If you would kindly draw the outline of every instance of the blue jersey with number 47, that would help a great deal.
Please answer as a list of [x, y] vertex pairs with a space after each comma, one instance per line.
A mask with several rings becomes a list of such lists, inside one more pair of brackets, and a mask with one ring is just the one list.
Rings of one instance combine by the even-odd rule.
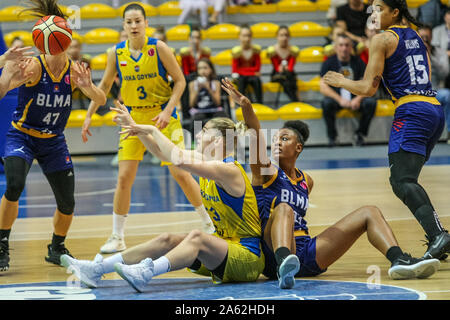
[[383, 80], [385, 85], [392, 97], [394, 101], [406, 95], [418, 95], [432, 97], [436, 96], [436, 92], [432, 89], [431, 80], [431, 66], [426, 46], [416, 31], [408, 27], [395, 25], [386, 30], [386, 32], [391, 32], [398, 38], [398, 43], [396, 50], [390, 57], [385, 60], [385, 66], [383, 74]]

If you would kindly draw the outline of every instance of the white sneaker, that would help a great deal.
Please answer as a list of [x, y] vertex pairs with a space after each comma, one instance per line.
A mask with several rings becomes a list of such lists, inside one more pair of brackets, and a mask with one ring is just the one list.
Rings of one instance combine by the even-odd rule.
[[126, 249], [126, 246], [123, 238], [116, 234], [112, 234], [105, 244], [100, 248], [100, 253], [108, 254], [110, 253], [114, 253], [122, 251]]
[[203, 231], [204, 232], [209, 234], [213, 234], [216, 231], [214, 226], [212, 222], [207, 222], [209, 223], [203, 223], [202, 227]]
[[298, 258], [295, 254], [291, 254], [285, 258], [281, 264], [278, 271], [279, 287], [282, 289], [290, 289], [294, 287], [295, 283], [295, 276], [300, 268], [300, 263]]
[[65, 267], [73, 274], [80, 279], [82, 283], [91, 288], [97, 288], [98, 283], [103, 275], [103, 267], [100, 263], [103, 261], [103, 257], [99, 254], [97, 254], [93, 261], [85, 260], [78, 260], [73, 258], [68, 255], [62, 255], [60, 259], [61, 261], [61, 265]]
[[127, 265], [120, 263], [116, 263], [114, 266], [115, 271], [134, 288], [138, 292], [142, 293], [145, 287], [152, 278], [154, 273], [154, 265], [152, 259], [146, 258], [138, 264], [131, 265]]

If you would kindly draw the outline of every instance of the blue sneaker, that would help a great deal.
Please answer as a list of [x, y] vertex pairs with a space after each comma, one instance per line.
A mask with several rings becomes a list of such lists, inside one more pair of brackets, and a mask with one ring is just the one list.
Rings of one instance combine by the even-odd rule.
[[278, 273], [279, 287], [282, 289], [290, 289], [294, 287], [295, 283], [295, 276], [300, 269], [300, 264], [299, 260], [297, 256], [293, 254], [291, 254], [284, 259], [279, 268]]

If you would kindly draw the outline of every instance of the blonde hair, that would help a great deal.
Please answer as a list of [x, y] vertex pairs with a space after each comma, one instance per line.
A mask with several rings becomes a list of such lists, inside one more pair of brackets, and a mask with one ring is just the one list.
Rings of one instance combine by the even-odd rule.
[[235, 152], [237, 149], [237, 140], [238, 136], [243, 136], [248, 128], [243, 121], [235, 122], [229, 118], [223, 117], [217, 117], [208, 121], [211, 125], [210, 129], [214, 129], [219, 131], [225, 143], [225, 147], [227, 151], [231, 151], [231, 150]]

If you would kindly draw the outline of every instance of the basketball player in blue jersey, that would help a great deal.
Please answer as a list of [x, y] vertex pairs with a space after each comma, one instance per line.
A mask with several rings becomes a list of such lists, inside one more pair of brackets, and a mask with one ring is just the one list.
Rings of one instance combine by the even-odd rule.
[[93, 261], [80, 261], [65, 255], [61, 257], [62, 263], [79, 277], [82, 282], [92, 287], [96, 287], [103, 274], [115, 271], [141, 293], [149, 281], [157, 275], [187, 267], [199, 274], [211, 276], [215, 283], [256, 281], [264, 268], [264, 257], [261, 250], [261, 228], [255, 194], [243, 167], [233, 159], [237, 141], [236, 131], [240, 131], [239, 125], [227, 118], [214, 118], [207, 122], [197, 137], [197, 150], [192, 151], [179, 148], [154, 126], [137, 125], [123, 105], [117, 104], [117, 114], [115, 121], [125, 129], [124, 133], [136, 135], [149, 150], [163, 161], [170, 161], [175, 165], [199, 177], [202, 199], [215, 226], [216, 232], [212, 235], [195, 229], [186, 235], [172, 234], [163, 234], [150, 241], [126, 250], [103, 260], [99, 254]]
[[409, 12], [405, 0], [375, 0], [373, 4], [374, 12], [371, 17], [375, 27], [385, 31], [374, 36], [371, 42], [369, 50], [369, 61], [363, 79], [358, 81], [353, 81], [344, 78], [341, 74], [330, 72], [324, 76], [324, 80], [327, 84], [344, 88], [357, 95], [370, 96], [376, 92], [381, 80], [392, 96], [396, 109], [389, 139], [389, 148], [390, 182], [395, 195], [408, 207], [425, 231], [428, 242], [428, 248], [423, 257], [445, 259], [450, 249], [450, 236], [441, 224], [437, 214], [425, 190], [417, 181], [424, 164], [428, 159], [444, 128], [445, 120], [443, 108], [435, 97], [436, 93], [432, 88], [431, 81], [431, 66], [426, 46], [416, 31], [401, 24], [403, 18], [414, 24], [419, 25]]
[[305, 218], [309, 196], [314, 184], [313, 180], [309, 175], [294, 166], [309, 136], [309, 127], [301, 121], [289, 121], [275, 134], [272, 144], [273, 155], [278, 164], [272, 163], [267, 154], [267, 148], [259, 121], [249, 99], [236, 90], [228, 79], [223, 79], [222, 87], [241, 108], [248, 129], [253, 129], [255, 139], [250, 141], [257, 144], [256, 159], [254, 154], [250, 154], [250, 165], [252, 173], [252, 183], [258, 202], [259, 213], [261, 218], [263, 235], [263, 249], [266, 264], [263, 274], [270, 278], [278, 277], [280, 288], [292, 288], [295, 283], [294, 276], [315, 276], [321, 274], [347, 251], [360, 236], [366, 232], [370, 243], [392, 262], [388, 275], [394, 279], [425, 278], [431, 276], [439, 267], [439, 260], [435, 259], [426, 260], [413, 258], [400, 249], [391, 229], [378, 208], [373, 206], [365, 206], [352, 212], [314, 238], [310, 237]]
[[[59, 265], [61, 254], [70, 254], [64, 244], [73, 216], [74, 208], [74, 177], [73, 166], [63, 132], [70, 114], [72, 105], [72, 92], [78, 86], [86, 95], [100, 104], [106, 103], [106, 95], [92, 83], [90, 71], [80, 64], [71, 62], [65, 52], [57, 55], [50, 55], [44, 54], [33, 58], [21, 72], [26, 77], [22, 78], [13, 77], [10, 82], [9, 89], [19, 88], [18, 97], [18, 105], [13, 115], [11, 125], [6, 137], [4, 160], [4, 167], [6, 179], [6, 190], [1, 200], [0, 207], [0, 270], [9, 270], [9, 238], [12, 226], [18, 215], [19, 199], [25, 185], [26, 177], [35, 158], [37, 160], [52, 189], [55, 196], [57, 207], [54, 214], [54, 229], [52, 243], [48, 245], [48, 255], [44, 258], [48, 262]], [[30, 9], [38, 16], [56, 15], [65, 18], [55, 0], [34, 0], [35, 7]]]
[[[181, 123], [175, 108], [186, 86], [184, 77], [172, 51], [164, 42], [146, 36], [146, 29], [148, 22], [143, 7], [136, 3], [131, 3], [124, 9], [123, 18], [123, 27], [128, 39], [118, 44], [107, 52], [107, 63], [104, 75], [99, 86], [107, 95], [118, 73], [120, 80], [120, 93], [125, 105], [130, 108], [133, 119], [140, 124], [151, 124], [160, 128], [165, 135], [181, 148], [184, 144]], [[100, 249], [100, 253], [112, 253], [125, 250], [126, 246], [124, 237], [126, 220], [130, 206], [132, 187], [146, 148], [136, 136], [128, 139], [121, 139], [119, 144], [118, 159], [118, 179], [113, 204], [113, 229], [110, 237]], [[214, 227], [202, 203], [198, 184], [189, 173], [164, 161], [161, 165], [167, 165], [171, 174], [177, 182], [203, 222], [203, 230], [214, 233]], [[90, 105], [82, 129], [82, 138], [84, 142], [88, 140], [90, 121], [99, 106], [94, 100]], [[172, 90], [168, 79], [169, 75], [173, 80], [174, 85]]]

